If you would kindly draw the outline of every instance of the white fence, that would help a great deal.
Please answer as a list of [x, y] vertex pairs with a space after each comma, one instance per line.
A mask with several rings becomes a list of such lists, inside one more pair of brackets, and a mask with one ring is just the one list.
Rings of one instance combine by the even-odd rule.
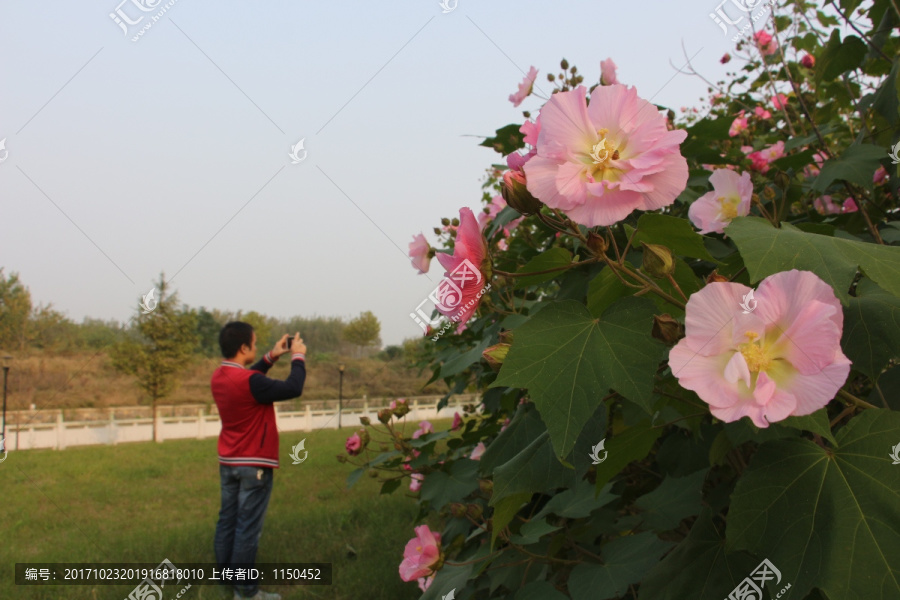
[[[15, 411], [7, 413], [5, 446], [7, 451], [43, 448], [64, 449], [71, 446], [147, 441], [152, 441], [154, 419], [156, 423], [156, 442], [175, 439], [218, 437], [221, 429], [221, 423], [214, 404], [208, 415], [206, 405], [175, 406], [157, 406], [156, 415], [136, 418], [116, 418], [116, 410], [150, 413], [149, 407], [135, 408], [106, 409], [106, 419], [64, 420], [64, 410], [39, 411], [41, 422], [37, 422], [35, 411]], [[276, 403], [276, 420], [279, 431], [311, 431], [325, 428], [338, 429], [338, 401], [312, 401], [305, 404], [301, 410], [278, 410], [285, 407]], [[481, 400], [477, 394], [453, 396], [446, 407], [438, 411], [437, 404], [442, 396], [434, 396], [407, 398], [411, 409], [406, 419], [414, 423], [420, 420], [449, 418], [465, 404], [476, 404]], [[369, 400], [345, 400], [340, 416], [341, 426], [359, 426], [359, 417], [366, 416], [376, 423], [378, 410], [387, 406], [387, 402], [370, 405]], [[54, 412], [56, 417], [55, 422], [48, 419]], [[175, 416], [165, 416], [168, 411]], [[190, 411], [194, 414], [183, 414]]]

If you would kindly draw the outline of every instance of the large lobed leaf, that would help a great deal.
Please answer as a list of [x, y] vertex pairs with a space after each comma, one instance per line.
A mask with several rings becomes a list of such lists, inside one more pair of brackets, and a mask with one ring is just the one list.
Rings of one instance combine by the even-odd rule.
[[836, 436], [838, 449], [827, 450], [807, 440], [798, 438], [771, 441], [762, 445], [735, 488], [728, 517], [727, 539], [729, 551], [743, 549], [770, 560], [782, 573], [782, 585], [790, 581], [794, 595], [802, 599], [814, 586], [822, 589], [830, 600], [894, 600], [900, 597], [900, 467], [893, 465], [888, 455], [892, 446], [900, 442], [900, 414], [887, 410], [869, 409], [850, 421]]
[[776, 229], [767, 221], [758, 217], [737, 217], [726, 229], [726, 234], [733, 238], [740, 251], [753, 283], [775, 273], [795, 269], [811, 271], [833, 287], [837, 296], [844, 305], [848, 304], [850, 287], [859, 267], [883, 289], [896, 296], [900, 296], [900, 248], [856, 241], [805, 232], [785, 222], [780, 229]]
[[628, 398], [649, 399], [652, 393], [653, 378], [665, 347], [651, 336], [651, 322], [654, 311], [654, 304], [645, 298], [628, 297], [619, 300], [609, 307], [599, 319], [594, 319], [583, 304], [570, 300], [552, 303], [544, 308], [516, 330], [514, 342], [500, 372], [492, 387], [503, 386], [526, 388], [545, 422], [557, 457], [565, 457], [573, 447], [585, 423], [612, 388]]

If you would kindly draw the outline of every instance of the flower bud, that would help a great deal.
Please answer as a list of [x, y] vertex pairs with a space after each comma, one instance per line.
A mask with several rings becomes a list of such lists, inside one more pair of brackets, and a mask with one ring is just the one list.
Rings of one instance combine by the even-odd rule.
[[782, 189], [785, 189], [789, 187], [791, 179], [787, 174], [782, 171], [780, 171], [775, 175], [774, 180], [777, 186]]
[[501, 194], [508, 205], [523, 215], [530, 215], [539, 211], [542, 205], [527, 189], [525, 176], [523, 172], [516, 170], [507, 170], [503, 176], [503, 185], [501, 188]]
[[433, 230], [436, 235], [441, 235], [442, 231], [440, 228], [435, 227]]
[[569, 64], [567, 60], [566, 59], [562, 59], [560, 65], [563, 70], [567, 70], [569, 68]]
[[668, 345], [672, 345], [680, 339], [683, 335], [683, 328], [679, 322], [668, 314], [654, 315], [654, 320], [652, 328], [652, 336]]
[[453, 218], [451, 221], [451, 225], [455, 227], [458, 227], [460, 223], [458, 218]]
[[342, 455], [337, 455], [337, 458], [338, 462], [342, 463], [346, 463], [347, 462], [347, 458], [345, 455], [341, 454]]
[[374, 478], [373, 479], [378, 477], [378, 473], [375, 469], [367, 471], [367, 474], [370, 478]]
[[499, 340], [501, 343], [512, 344], [513, 338], [513, 330], [505, 330], [499, 334]]
[[719, 274], [715, 270], [707, 277], [706, 282], [707, 284], [715, 282], [728, 282], [729, 278]]
[[449, 505], [450, 514], [455, 517], [460, 518], [464, 518], [467, 512], [466, 506], [458, 502], [454, 502]]
[[481, 492], [487, 495], [491, 495], [493, 488], [493, 480], [481, 479], [479, 481], [479, 488]]
[[360, 423], [364, 426], [370, 426], [371, 424], [370, 418], [366, 416], [362, 416], [361, 418], [360, 416]]
[[605, 254], [609, 246], [605, 236], [600, 235], [594, 232], [589, 232], [587, 243], [588, 248], [596, 255], [600, 256]]
[[393, 413], [389, 408], [385, 408], [378, 411], [377, 416], [378, 420], [384, 424], [386, 424], [391, 420]]
[[670, 250], [665, 246], [654, 244], [644, 243], [643, 260], [643, 267], [646, 272], [654, 277], [661, 278], [674, 273], [675, 269], [675, 265], [674, 258]]
[[482, 354], [483, 357], [493, 371], [498, 372], [507, 356], [510, 346], [509, 344], [499, 343], [484, 350]]
[[555, 81], [555, 77], [552, 73], [548, 73], [547, 77], [548, 81], [552, 82]]
[[366, 448], [370, 441], [370, 437], [366, 429], [362, 428], [357, 431], [358, 436], [360, 439], [362, 448]]
[[449, 218], [442, 218], [441, 220], [441, 224], [446, 227], [447, 225], [448, 227], [451, 223], [451, 222]]
[[771, 201], [775, 198], [776, 195], [774, 189], [770, 186], [766, 186], [763, 190], [762, 195], [766, 200]]
[[753, 193], [751, 196], [751, 202], [754, 204], [760, 204], [760, 199], [758, 195], [759, 194]]
[[475, 521], [479, 521], [483, 514], [483, 507], [480, 505], [471, 503], [466, 506], [466, 513], [471, 519]]
[[393, 411], [393, 414], [399, 418], [401, 418], [410, 412], [409, 404], [405, 401], [402, 402], [397, 402], [396, 407]]

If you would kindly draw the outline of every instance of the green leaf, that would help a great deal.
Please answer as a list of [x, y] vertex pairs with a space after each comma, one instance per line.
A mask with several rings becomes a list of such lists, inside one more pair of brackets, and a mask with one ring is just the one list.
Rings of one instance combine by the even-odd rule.
[[853, 363], [853, 368], [864, 373], [875, 381], [890, 361], [900, 359], [900, 298], [889, 294], [867, 279], [862, 279], [857, 288], [857, 297], [850, 299], [849, 307], [845, 311], [845, 319], [842, 346], [847, 356]]
[[748, 576], [759, 561], [745, 552], [729, 553], [724, 552], [724, 527], [716, 527], [713, 522], [713, 511], [704, 507], [687, 537], [642, 579], [638, 600], [682, 600], [689, 598], [696, 600], [723, 600], [741, 580]]
[[518, 534], [514, 535], [510, 538], [510, 542], [519, 545], [528, 545], [536, 543], [542, 537], [547, 534], [560, 529], [561, 525], [551, 525], [543, 518], [539, 519], [535, 518], [522, 525]]
[[452, 589], [461, 589], [465, 587], [471, 576], [476, 564], [468, 564], [460, 566], [450, 565], [445, 565], [435, 574], [434, 579], [426, 591], [422, 595], [418, 600], [440, 600]]
[[[570, 251], [564, 248], [555, 247], [539, 254], [532, 259], [517, 271], [518, 274], [529, 273], [562, 267], [571, 264], [572, 260], [572, 255]], [[558, 270], [553, 272], [530, 276], [520, 277], [516, 277], [515, 288], [520, 289], [547, 281], [558, 277], [565, 272]]]
[[767, 221], [758, 217], [737, 217], [726, 229], [726, 234], [732, 238], [743, 256], [752, 282], [756, 282], [771, 274], [792, 269], [810, 270], [833, 287], [838, 298], [846, 305], [850, 298], [848, 291], [859, 267], [882, 288], [896, 296], [900, 296], [900, 248], [848, 240], [804, 232], [786, 223], [778, 230]]
[[[792, 583], [792, 594], [802, 599], [814, 587], [820, 588], [830, 600], [892, 600], [900, 597], [900, 479], [888, 455], [892, 446], [900, 442], [900, 413], [881, 409], [866, 409], [837, 433], [838, 449], [827, 450], [805, 439], [796, 438], [773, 441], [762, 445], [737, 484], [728, 516], [727, 541], [729, 550], [745, 549], [754, 554], [768, 558], [782, 573], [782, 580]], [[776, 592], [775, 586], [770, 584], [770, 592]]]
[[712, 262], [717, 262], [704, 246], [704, 237], [696, 232], [688, 220], [667, 215], [647, 212], [639, 218], [634, 245], [644, 242], [666, 246], [675, 254], [705, 260]]
[[524, 504], [529, 501], [532, 496], [532, 492], [524, 492], [508, 496], [499, 501], [494, 508], [491, 522], [492, 524], [491, 547], [492, 551], [499, 534], [511, 521]]
[[380, 491], [380, 495], [390, 494], [394, 491], [399, 487], [401, 482], [400, 479], [392, 479], [386, 481], [383, 483]]
[[699, 513], [701, 509], [701, 492], [708, 470], [703, 470], [684, 477], [668, 477], [652, 492], [640, 497], [635, 501], [635, 505], [645, 511], [642, 517], [645, 526], [656, 531], [667, 531], [677, 528], [682, 519]]
[[365, 472], [365, 469], [361, 468], [357, 468], [348, 475], [347, 480], [347, 487], [348, 489], [357, 483], [362, 476]]
[[829, 40], [818, 57], [815, 68], [815, 79], [817, 83], [824, 81], [831, 81], [846, 71], [857, 68], [863, 61], [867, 51], [866, 44], [859, 38], [853, 35], [848, 36], [841, 42], [839, 30], [834, 29]]
[[440, 378], [446, 378], [458, 374], [473, 364], [481, 360], [483, 351], [489, 347], [491, 340], [489, 336], [485, 336], [475, 347], [468, 351], [457, 355], [443, 364], [440, 370]]
[[533, 404], [525, 404], [517, 410], [508, 427], [492, 442], [487, 447], [481, 458], [479, 470], [483, 473], [490, 474], [496, 467], [505, 463], [512, 459], [534, 441], [537, 437], [546, 432], [546, 427]]
[[587, 305], [590, 312], [593, 316], [597, 317], [601, 316], [604, 311], [618, 299], [632, 294], [636, 290], [625, 285], [613, 271], [610, 267], [606, 266], [597, 276], [592, 279], [588, 286], [587, 301]]
[[542, 492], [552, 490], [558, 487], [575, 485], [575, 476], [573, 471], [564, 467], [556, 457], [547, 432], [544, 432], [516, 456], [494, 470], [494, 486], [489, 505], [494, 506], [501, 500], [511, 495], [526, 492]]
[[586, 420], [591, 416], [611, 388], [631, 399], [650, 399], [652, 392], [653, 379], [665, 347], [651, 336], [651, 322], [654, 311], [653, 302], [643, 298], [630, 297], [619, 300], [598, 319], [593, 319], [585, 306], [573, 300], [551, 303], [516, 330], [515, 340], [497, 378], [491, 387], [504, 386], [527, 388], [545, 423], [558, 456], [565, 457], [572, 448]]
[[437, 509], [451, 502], [461, 502], [471, 493], [478, 488], [477, 470], [478, 462], [469, 460], [457, 460], [452, 463], [447, 471], [442, 470], [430, 473], [423, 479], [420, 495], [421, 500], [429, 502], [433, 508]]
[[809, 415], [789, 417], [777, 423], [777, 426], [782, 426], [815, 433], [826, 439], [837, 447], [837, 443], [831, 431], [827, 410], [823, 408]]
[[568, 590], [572, 600], [603, 600], [624, 595], [629, 585], [639, 582], [644, 576], [646, 572], [658, 563], [659, 557], [673, 545], [658, 539], [655, 534], [647, 532], [615, 539], [604, 546], [601, 553], [606, 562], [602, 565], [584, 562], [578, 565], [573, 569], [568, 582]]
[[568, 489], [553, 496], [533, 519], [537, 519], [552, 513], [562, 517], [571, 518], [579, 518], [588, 516], [592, 511], [605, 505], [619, 497], [610, 493], [611, 485], [607, 485], [600, 491], [598, 496], [593, 485], [586, 481], [582, 480], [573, 489]]
[[493, 149], [502, 155], [505, 156], [523, 147], [524, 145], [524, 135], [519, 130], [522, 125], [516, 124], [510, 124], [497, 130], [495, 137], [488, 137], [478, 145]]
[[569, 597], [558, 591], [549, 581], [534, 581], [526, 585], [517, 591], [513, 600], [569, 600]]
[[655, 442], [663, 431], [662, 427], [656, 428], [650, 427], [650, 421], [648, 420], [626, 429], [610, 438], [605, 444], [605, 449], [608, 453], [607, 459], [596, 466], [596, 490], [602, 490], [611, 479], [633, 461], [642, 459], [647, 456]]
[[879, 146], [868, 144], [851, 145], [839, 158], [829, 159], [824, 163], [818, 176], [813, 184], [813, 189], [823, 193], [834, 180], [844, 180], [869, 189], [874, 185], [872, 179], [875, 171], [881, 166], [881, 162], [887, 155], [887, 150]]

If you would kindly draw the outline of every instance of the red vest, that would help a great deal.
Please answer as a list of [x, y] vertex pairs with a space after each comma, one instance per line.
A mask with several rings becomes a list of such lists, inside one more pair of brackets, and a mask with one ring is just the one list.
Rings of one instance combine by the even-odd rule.
[[252, 395], [249, 384], [249, 377], [259, 371], [223, 364], [213, 374], [211, 380], [212, 393], [221, 419], [222, 427], [218, 442], [219, 463], [224, 465], [266, 467], [278, 468], [279, 436], [277, 428], [274, 404], [259, 404]]

